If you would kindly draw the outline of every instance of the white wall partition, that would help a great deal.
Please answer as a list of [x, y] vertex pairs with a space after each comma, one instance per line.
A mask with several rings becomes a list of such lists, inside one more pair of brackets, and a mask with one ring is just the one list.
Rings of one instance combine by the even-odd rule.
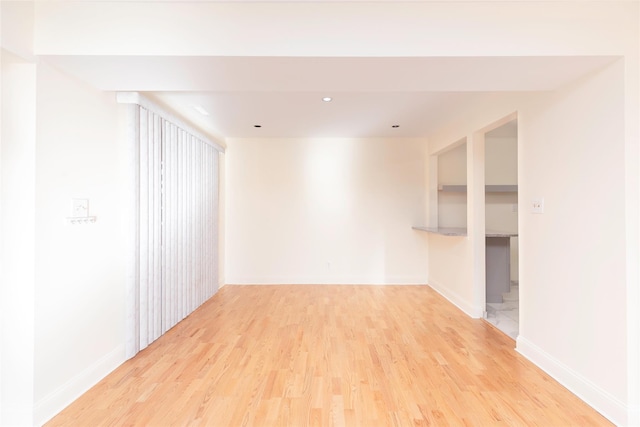
[[[113, 94], [97, 90], [52, 67], [44, 60], [36, 64], [36, 79], [34, 96], [36, 104], [35, 169], [35, 253], [32, 261], [35, 277], [35, 288], [32, 302], [34, 331], [32, 424], [40, 425], [81, 395], [125, 360], [125, 288], [127, 255], [122, 250], [129, 235], [125, 229], [124, 190], [128, 188], [123, 162], [126, 143], [119, 135], [118, 120], [125, 107], [116, 104]], [[64, 220], [72, 213], [72, 198], [88, 199], [89, 213], [96, 218], [96, 223], [73, 225]], [[30, 322], [27, 313], [17, 306], [24, 324]], [[26, 96], [26, 91], [17, 88], [19, 100]], [[29, 270], [19, 266], [22, 276]], [[16, 219], [26, 216], [24, 209]]]
[[35, 205], [36, 183], [35, 169], [36, 135], [35, 129], [36, 117], [36, 66], [0, 49], [2, 57], [0, 78], [3, 84], [2, 103], [2, 125], [0, 153], [2, 161], [0, 165], [0, 195], [2, 202], [2, 217], [0, 223], [0, 256], [3, 262], [0, 278], [1, 323], [0, 338], [0, 348], [2, 352], [2, 372], [0, 387], [2, 414], [0, 425], [28, 425], [33, 423], [32, 405], [34, 392], [34, 301], [36, 276], [34, 271], [36, 246], [35, 221], [36, 214]]
[[[636, 425], [634, 403], [625, 397], [633, 387], [631, 363], [626, 351], [625, 308], [629, 294], [625, 277], [625, 177], [620, 167], [624, 157], [624, 61], [619, 61], [555, 92], [522, 96], [511, 94], [491, 98], [460, 111], [460, 120], [449, 123], [429, 140], [432, 151], [441, 150], [445, 143], [459, 140], [461, 131], [471, 136], [475, 145], [476, 134], [485, 134], [487, 125], [494, 126], [517, 110], [518, 124], [518, 155], [520, 322], [517, 350], [535, 363], [573, 392], [618, 425]], [[447, 297], [460, 296], [462, 308], [469, 307], [469, 312], [480, 305], [473, 274], [477, 257], [469, 256], [476, 243], [484, 244], [484, 239], [470, 233], [466, 241], [455, 242], [450, 238], [429, 238], [429, 284], [437, 277], [440, 291]], [[545, 198], [544, 214], [533, 213], [529, 203], [537, 198]], [[475, 218], [485, 212], [478, 202], [476, 213], [468, 218]], [[479, 164], [469, 163], [468, 174], [474, 172]]]
[[138, 184], [136, 272], [130, 285], [133, 289], [130, 293], [127, 356], [131, 357], [170, 329], [213, 295], [218, 289], [219, 153], [221, 147], [189, 130], [185, 126], [146, 106], [134, 105], [131, 110], [131, 136], [139, 167], [136, 180]]

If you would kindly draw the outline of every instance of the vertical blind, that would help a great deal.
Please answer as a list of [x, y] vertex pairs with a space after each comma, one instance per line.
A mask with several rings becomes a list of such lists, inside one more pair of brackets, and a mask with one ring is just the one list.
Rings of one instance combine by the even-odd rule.
[[212, 145], [146, 108], [139, 106], [139, 188], [138, 255], [139, 323], [137, 350], [141, 350], [183, 319], [214, 294], [218, 287], [218, 230], [219, 182], [218, 149]]

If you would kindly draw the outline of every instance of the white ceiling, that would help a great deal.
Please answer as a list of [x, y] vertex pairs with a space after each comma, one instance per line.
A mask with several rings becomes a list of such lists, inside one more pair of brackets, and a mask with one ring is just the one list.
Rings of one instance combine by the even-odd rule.
[[[448, 115], [473, 98], [491, 92], [522, 92], [555, 90], [613, 61], [612, 57], [402, 57], [395, 58], [279, 57], [168, 57], [146, 56], [45, 56], [44, 60], [102, 90], [143, 92], [215, 137], [376, 137], [381, 136], [421, 137], [429, 135]], [[203, 107], [210, 115], [204, 116], [194, 109], [194, 105]], [[321, 100], [325, 95], [334, 98], [328, 103]]]

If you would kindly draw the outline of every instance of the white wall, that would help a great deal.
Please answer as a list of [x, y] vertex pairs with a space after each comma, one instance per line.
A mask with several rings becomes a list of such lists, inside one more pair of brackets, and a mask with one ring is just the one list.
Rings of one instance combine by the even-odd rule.
[[[534, 104], [521, 114], [521, 192], [520, 232], [521, 310], [519, 349], [538, 363], [556, 368], [570, 367], [575, 375], [572, 385], [589, 401], [601, 400], [595, 406], [619, 419], [624, 411], [618, 405], [626, 399], [627, 388], [626, 363], [626, 297], [625, 172], [623, 167], [625, 152], [624, 123], [624, 63], [620, 61], [601, 72]], [[545, 214], [532, 214], [526, 207], [529, 200], [543, 196], [545, 203]], [[575, 301], [571, 306], [565, 301]]]
[[[37, 425], [47, 420], [124, 360], [124, 261], [121, 250], [124, 244], [121, 192], [123, 182], [117, 119], [118, 107], [112, 94], [104, 94], [59, 73], [42, 62], [22, 58], [2, 49], [2, 112], [1, 240], [2, 277], [0, 291], [2, 330], [0, 347], [2, 363], [0, 425]], [[90, 199], [90, 211], [99, 218], [95, 225], [71, 226], [65, 222], [73, 197]], [[12, 3], [10, 9], [3, 3], [3, 12], [10, 11], [9, 16], [28, 18], [23, 4]], [[21, 28], [13, 21], [13, 33]], [[10, 45], [20, 52], [18, 43]]]
[[[35, 266], [36, 270], [35, 303], [35, 412], [37, 421], [45, 421], [124, 360], [124, 320], [125, 262], [124, 207], [126, 194], [123, 190], [126, 172], [118, 130], [118, 107], [113, 93], [101, 93], [61, 73], [41, 62], [38, 66], [37, 82], [36, 214], [35, 219], [36, 241]], [[71, 213], [71, 198], [89, 199], [89, 214], [98, 218], [95, 224], [69, 226], [65, 220]]]
[[36, 66], [2, 50], [2, 90], [1, 181], [2, 220], [0, 230], [0, 255], [2, 259], [2, 276], [0, 282], [0, 299], [2, 306], [2, 330], [0, 335], [2, 356], [2, 377], [0, 383], [2, 390], [2, 417], [0, 425], [30, 425], [33, 421], [32, 407], [34, 390], [34, 305], [35, 279], [34, 264], [35, 242], [35, 195], [36, 105], [35, 101], [36, 85]]
[[[3, 77], [3, 70], [2, 65], [3, 61], [2, 36], [2, 9], [0, 6], [0, 242], [3, 238], [2, 226], [3, 228], [2, 189], [2, 113], [3, 97], [2, 93]], [[0, 383], [2, 385], [3, 371], [3, 364], [2, 360], [3, 356], [3, 340], [0, 338]], [[0, 384], [0, 424], [2, 422], [3, 416], [3, 389]], [[2, 284], [3, 272], [3, 262], [2, 249], [0, 245], [0, 282]], [[2, 335], [3, 325], [3, 316], [0, 314], [0, 335]], [[3, 303], [4, 299], [0, 298], [0, 313], [3, 312]], [[0, 284], [0, 295], [2, 295], [3, 291], [2, 285]]]
[[426, 244], [424, 234], [411, 229], [412, 225], [422, 224], [424, 219], [424, 160], [426, 141], [414, 139], [228, 139], [226, 158], [226, 283], [341, 283], [386, 284], [426, 283]]
[[25, 46], [31, 46], [33, 39], [33, 4], [29, 2], [0, 2], [0, 58], [2, 62], [0, 70], [0, 84], [4, 87], [0, 99], [3, 126], [0, 135], [0, 331], [0, 424], [30, 423], [32, 419], [33, 383], [33, 302], [34, 284], [33, 263], [34, 243], [33, 239], [34, 201], [35, 99], [35, 67], [14, 54], [25, 52]]
[[12, 53], [22, 58], [33, 59], [34, 27], [34, 1], [26, 0], [22, 1], [1, 1], [0, 8], [2, 10], [1, 21], [2, 47]]
[[[519, 350], [604, 414], [620, 424], [625, 424], [633, 404], [626, 401], [628, 385], [627, 367], [626, 315], [625, 176], [623, 165], [625, 150], [623, 60], [556, 93], [496, 98], [471, 120], [463, 113], [460, 120], [433, 137], [433, 146], [440, 150], [446, 140], [457, 141], [459, 132], [469, 133], [471, 146], [485, 141], [475, 139], [476, 131], [513, 111], [518, 111], [519, 134], [518, 147], [519, 156], [520, 322]], [[454, 243], [442, 237], [429, 239], [430, 282], [434, 280], [442, 292], [463, 308], [477, 309], [478, 297], [472, 280], [475, 258], [469, 255], [479, 237], [470, 232], [469, 238]], [[528, 201], [539, 196], [545, 198], [545, 214], [532, 214], [528, 209]], [[471, 163], [467, 174], [472, 175], [475, 167]], [[456, 252], [450, 251], [452, 244], [457, 247]]]

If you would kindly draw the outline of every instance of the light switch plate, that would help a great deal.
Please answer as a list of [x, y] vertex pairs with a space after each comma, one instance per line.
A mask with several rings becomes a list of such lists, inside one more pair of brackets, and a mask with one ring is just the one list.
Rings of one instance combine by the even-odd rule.
[[89, 205], [88, 199], [72, 199], [72, 209], [71, 216], [76, 218], [83, 217], [87, 217], [89, 212], [88, 209], [88, 203]]
[[531, 212], [535, 214], [543, 214], [544, 212], [544, 199], [542, 198], [536, 198], [531, 200]]

